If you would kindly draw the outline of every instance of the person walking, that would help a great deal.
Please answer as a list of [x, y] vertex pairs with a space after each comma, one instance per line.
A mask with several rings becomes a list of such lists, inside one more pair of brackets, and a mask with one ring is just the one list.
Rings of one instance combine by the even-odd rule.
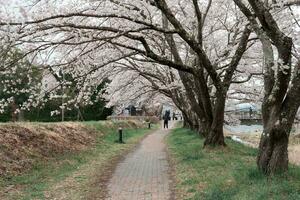
[[170, 111], [166, 111], [163, 117], [164, 124], [164, 128], [168, 129], [168, 123], [170, 119]]
[[173, 112], [172, 117], [173, 122], [175, 119], [176, 121], [176, 116], [175, 112]]

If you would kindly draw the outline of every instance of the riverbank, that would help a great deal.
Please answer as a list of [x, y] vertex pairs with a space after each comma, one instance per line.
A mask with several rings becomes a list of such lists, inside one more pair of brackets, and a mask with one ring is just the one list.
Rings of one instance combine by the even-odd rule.
[[[14, 200], [27, 199], [87, 199], [95, 194], [101, 197], [104, 186], [101, 188], [101, 180], [105, 178], [105, 174], [109, 174], [107, 170], [112, 170], [110, 166], [121, 156], [134, 147], [149, 131], [144, 124], [129, 121], [127, 122], [118, 122], [114, 123], [107, 121], [97, 122], [74, 123], [66, 125], [66, 123], [28, 124], [14, 124], [15, 128], [25, 126], [32, 127], [29, 135], [32, 136], [31, 140], [35, 141], [35, 148], [31, 145], [15, 146], [16, 149], [21, 149], [27, 152], [22, 159], [25, 160], [33, 159], [30, 166], [28, 166], [29, 170], [21, 171], [16, 174], [7, 174], [0, 177], [0, 199]], [[67, 149], [69, 144], [74, 150], [61, 151], [56, 154], [50, 152], [55, 152], [56, 145], [55, 140], [49, 140], [55, 132], [56, 137], [60, 137], [67, 141], [72, 139], [73, 143], [58, 143]], [[45, 145], [49, 151], [49, 154], [45, 154], [44, 157], [38, 157], [30, 158], [31, 152], [40, 152], [35, 149], [44, 149]], [[115, 143], [117, 136], [117, 131], [119, 127], [123, 127], [125, 144], [121, 144]], [[38, 130], [48, 125], [52, 131], [44, 131], [42, 139], [36, 140], [40, 133]], [[85, 133], [90, 137], [90, 141], [81, 140]], [[59, 132], [52, 127], [64, 127], [63, 131]], [[74, 148], [81, 142], [82, 148]], [[23, 141], [22, 136], [18, 140]], [[14, 135], [14, 132], [7, 132]], [[10, 138], [18, 137], [13, 135]], [[72, 124], [73, 129], [69, 129]], [[21, 144], [28, 144], [23, 142]]]
[[228, 139], [225, 142], [229, 145], [225, 148], [213, 149], [203, 149], [203, 139], [199, 139], [199, 136], [195, 132], [182, 128], [178, 128], [168, 136], [167, 141], [169, 147], [170, 157], [173, 163], [176, 182], [176, 195], [178, 200], [189, 199], [194, 199], [213, 200], [217, 199], [230, 200], [234, 199], [238, 200], [243, 199], [251, 200], [264, 199], [285, 199], [289, 200], [300, 199], [300, 168], [292, 165], [288, 173], [284, 175], [267, 178], [257, 170], [255, 162], [257, 151], [255, 148], [248, 147]]
[[[224, 128], [224, 132], [225, 136], [229, 137], [235, 141], [254, 148], [258, 148], [261, 135], [262, 132], [260, 128], [259, 129], [251, 128], [245, 128], [247, 129], [243, 131], [245, 132], [238, 132], [234, 130], [241, 130], [241, 128], [233, 129], [229, 129], [229, 128], [225, 126]], [[300, 134], [299, 129], [295, 129], [298, 130], [293, 132], [292, 133], [289, 138], [289, 146], [288, 150], [289, 154], [289, 162], [300, 166]], [[249, 131], [251, 130], [256, 130], [254, 131]]]

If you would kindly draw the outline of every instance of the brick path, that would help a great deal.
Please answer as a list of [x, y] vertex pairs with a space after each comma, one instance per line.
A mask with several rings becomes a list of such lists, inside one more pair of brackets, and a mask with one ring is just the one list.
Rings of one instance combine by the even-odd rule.
[[165, 147], [163, 140], [168, 131], [166, 130], [159, 130], [149, 135], [143, 140], [138, 148], [133, 152], [127, 155], [123, 162], [119, 163], [108, 185], [108, 200], [169, 200], [171, 195], [170, 188], [170, 179], [168, 171], [169, 169]]

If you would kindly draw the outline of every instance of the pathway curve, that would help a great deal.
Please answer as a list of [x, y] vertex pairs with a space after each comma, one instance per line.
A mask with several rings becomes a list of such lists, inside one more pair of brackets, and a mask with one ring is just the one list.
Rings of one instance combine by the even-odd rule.
[[124, 160], [120, 163], [118, 165], [108, 185], [108, 200], [168, 200], [171, 198], [170, 185], [169, 165], [167, 159], [167, 154], [165, 150], [164, 138], [169, 131], [170, 130], [158, 130], [148, 136], [144, 139], [136, 150], [126, 156]]

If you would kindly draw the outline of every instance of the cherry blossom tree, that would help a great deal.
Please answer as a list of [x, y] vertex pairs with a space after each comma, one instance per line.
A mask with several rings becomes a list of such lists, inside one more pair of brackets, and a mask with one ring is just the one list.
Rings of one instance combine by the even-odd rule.
[[296, 5], [299, 1], [289, 1], [288, 3], [281, 1], [267, 1], [255, 0], [249, 1], [246, 4], [238, 0], [234, 0], [236, 4], [249, 21], [261, 43], [261, 47], [264, 57], [264, 97], [262, 109], [264, 130], [259, 147], [259, 153], [257, 159], [258, 168], [267, 174], [273, 174], [279, 171], [286, 171], [288, 168], [288, 141], [292, 126], [298, 109], [300, 105], [300, 75], [299, 71], [300, 63], [298, 51], [299, 49], [299, 39], [295, 38], [295, 33], [299, 33], [299, 16], [295, 15], [290, 7], [286, 6]]
[[[12, 49], [19, 49], [23, 55], [11, 63], [20, 62], [25, 59], [42, 68], [51, 78], [45, 78], [42, 90], [28, 89], [32, 96], [30, 103], [35, 98], [40, 102], [45, 97], [54, 97], [63, 89], [70, 87], [70, 83], [64, 79], [62, 74], [70, 74], [76, 82], [77, 97], [62, 104], [62, 109], [70, 105], [89, 104], [89, 97], [102, 80], [110, 76], [112, 83], [108, 86], [110, 105], [123, 104], [131, 101], [144, 102], [148, 99], [169, 99], [182, 111], [185, 121], [189, 127], [195, 129], [205, 137], [205, 146], [225, 145], [223, 132], [224, 112], [227, 99], [254, 100], [262, 101], [264, 133], [261, 139], [257, 164], [264, 173], [269, 174], [288, 169], [288, 158], [287, 151], [289, 134], [300, 103], [299, 48], [299, 10], [300, 0], [275, 1], [249, 0], [245, 1], [197, 0], [186, 1], [176, 0], [133, 0], [129, 1], [113, 0], [43, 0], [21, 1], [1, 1], [0, 18], [1, 59]], [[3, 73], [7, 73], [14, 68], [6, 63], [3, 67]], [[9, 98], [1, 101], [1, 110], [8, 104]], [[263, 84], [263, 92], [258, 88]], [[36, 103], [23, 104], [28, 106]]]
[[[235, 8], [232, 1], [223, 1], [193, 1], [184, 3], [180, 1], [151, 0], [147, 1], [134, 0], [126, 3], [117, 0], [97, 1], [64, 1], [52, 0], [46, 1], [37, 1], [29, 8], [22, 6], [19, 12], [24, 16], [20, 19], [14, 16], [4, 17], [0, 23], [9, 37], [13, 37], [17, 46], [26, 52], [26, 56], [30, 56], [36, 62], [47, 67], [54, 74], [61, 70], [80, 80], [79, 87], [84, 88], [99, 82], [103, 73], [115, 70], [114, 63], [128, 58], [141, 60], [177, 70], [181, 82], [184, 88], [184, 93], [176, 93], [172, 95], [178, 104], [187, 104], [193, 114], [191, 126], [202, 131], [206, 138], [205, 145], [225, 145], [223, 131], [224, 111], [227, 94], [232, 83], [244, 82], [251, 78], [256, 73], [251, 73], [244, 79], [237, 78], [239, 65], [243, 55], [256, 41], [249, 42], [251, 31], [247, 22]], [[83, 99], [84, 94], [91, 94], [85, 89], [79, 95], [79, 99]]]

